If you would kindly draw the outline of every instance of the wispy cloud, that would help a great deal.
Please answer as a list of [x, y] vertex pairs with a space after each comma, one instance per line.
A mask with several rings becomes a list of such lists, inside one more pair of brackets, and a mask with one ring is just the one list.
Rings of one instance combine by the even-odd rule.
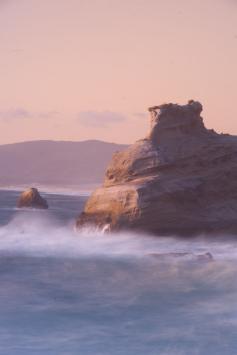
[[135, 117], [137, 117], [142, 119], [146, 119], [148, 115], [148, 113], [144, 112], [137, 112], [132, 115]]
[[22, 108], [14, 108], [16, 109], [1, 110], [0, 113], [0, 120], [12, 120], [25, 119], [30, 117], [30, 113], [26, 110]]
[[126, 116], [122, 114], [117, 112], [107, 111], [83, 111], [79, 113], [77, 118], [80, 123], [87, 126], [98, 127], [105, 127], [109, 125], [119, 123], [124, 121], [128, 118]]
[[0, 0], [0, 10], [4, 9], [3, 8], [13, 2], [11, 1], [13, 0]]
[[10, 0], [0, 0], [0, 6], [4, 5], [10, 2], [8, 1]]
[[24, 108], [14, 108], [10, 109], [0, 110], [0, 119], [1, 121], [10, 122], [19, 120], [32, 119], [39, 118], [48, 119], [56, 117], [59, 113], [56, 111], [44, 111], [36, 112], [28, 110]]

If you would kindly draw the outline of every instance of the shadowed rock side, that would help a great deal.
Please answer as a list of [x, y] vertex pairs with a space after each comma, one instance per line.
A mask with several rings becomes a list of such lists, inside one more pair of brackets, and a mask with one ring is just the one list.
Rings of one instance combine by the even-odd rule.
[[82, 214], [77, 221], [78, 227], [88, 224], [115, 231], [125, 229], [144, 231], [157, 235], [164, 234], [170, 234], [191, 235], [203, 232], [237, 232], [237, 137], [223, 134], [218, 134], [212, 130], [205, 129], [201, 115], [202, 106], [199, 102], [189, 101], [188, 105], [167, 104], [149, 108], [151, 119], [151, 127], [147, 138], [138, 141], [124, 152], [114, 154], [112, 161], [107, 170], [104, 185], [93, 193], [89, 199]]
[[17, 207], [20, 208], [33, 208], [44, 209], [48, 209], [48, 204], [46, 200], [40, 196], [40, 195], [37, 189], [35, 188], [30, 188], [30, 189], [23, 192], [21, 194], [17, 202]]

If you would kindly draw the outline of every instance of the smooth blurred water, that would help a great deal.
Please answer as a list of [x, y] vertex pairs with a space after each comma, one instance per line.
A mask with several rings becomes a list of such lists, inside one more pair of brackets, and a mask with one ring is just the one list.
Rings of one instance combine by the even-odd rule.
[[[156, 355], [237, 354], [237, 243], [234, 237], [227, 237], [207, 239], [202, 237], [193, 240], [172, 238], [154, 238], [144, 235], [137, 236], [127, 233], [116, 235], [104, 235], [100, 232], [85, 230], [77, 233], [72, 229], [75, 219], [85, 203], [86, 197], [46, 194], [50, 207], [49, 211], [38, 211], [16, 210], [15, 205], [18, 192], [0, 190], [0, 354], [98, 355], [147, 354]], [[202, 255], [209, 251], [215, 260], [198, 259], [197, 255]]]

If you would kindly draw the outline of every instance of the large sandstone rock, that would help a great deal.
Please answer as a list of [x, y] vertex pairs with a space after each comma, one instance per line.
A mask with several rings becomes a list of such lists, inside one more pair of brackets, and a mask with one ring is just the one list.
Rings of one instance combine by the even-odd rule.
[[78, 227], [90, 224], [109, 230], [118, 230], [125, 229], [145, 231], [158, 235], [163, 234], [172, 234], [189, 235], [204, 232], [237, 232], [237, 137], [223, 134], [218, 134], [212, 130], [205, 129], [201, 115], [202, 105], [198, 102], [191, 101], [186, 105], [167, 104], [149, 108], [151, 119], [151, 128], [147, 138], [140, 140], [130, 147], [125, 152], [115, 153], [106, 173], [104, 185], [96, 190], [89, 199], [82, 214], [77, 221]]
[[48, 204], [46, 200], [40, 196], [40, 195], [37, 189], [35, 188], [31, 188], [21, 193], [21, 194], [17, 202], [17, 207], [20, 208], [24, 207], [27, 208], [31, 208], [48, 209]]

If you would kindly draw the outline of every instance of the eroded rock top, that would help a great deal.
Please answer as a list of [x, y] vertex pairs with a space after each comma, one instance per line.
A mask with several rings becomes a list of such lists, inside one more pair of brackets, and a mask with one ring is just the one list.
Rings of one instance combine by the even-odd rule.
[[211, 130], [205, 128], [201, 114], [203, 108], [201, 102], [191, 100], [185, 105], [180, 105], [171, 103], [150, 107], [148, 110], [150, 114], [151, 126], [148, 136], [144, 139], [137, 142], [128, 148], [127, 151], [114, 154], [113, 159], [106, 172], [105, 185], [107, 186], [119, 183], [122, 183], [156, 175], [168, 169], [180, 169], [185, 160], [190, 165], [190, 156], [198, 155], [202, 156], [207, 150], [209, 145], [218, 138], [218, 134]]
[[202, 117], [200, 116], [203, 108], [201, 103], [197, 101], [191, 100], [185, 105], [181, 105], [170, 103], [157, 106], [149, 107], [151, 127], [147, 138], [156, 143], [160, 143], [166, 139], [178, 138], [184, 135], [191, 135], [204, 134], [208, 132], [204, 125]]

